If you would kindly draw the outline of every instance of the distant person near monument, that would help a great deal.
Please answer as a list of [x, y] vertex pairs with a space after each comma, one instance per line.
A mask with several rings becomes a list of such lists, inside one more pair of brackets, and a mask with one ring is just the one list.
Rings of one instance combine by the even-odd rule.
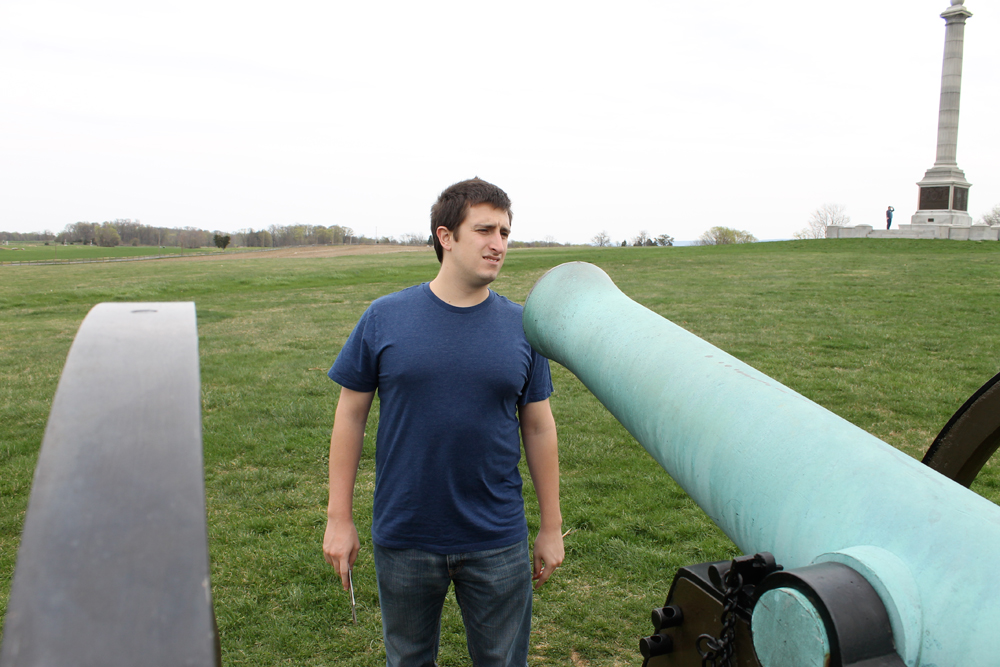
[[[440, 268], [435, 279], [374, 300], [363, 314], [327, 375], [342, 386], [331, 439], [328, 520], [323, 543], [324, 559], [334, 567], [347, 591], [360, 544], [353, 518], [352, 501], [368, 414], [377, 390], [380, 400], [375, 458], [376, 474], [372, 528], [373, 550], [388, 667], [436, 664], [442, 607], [452, 581], [465, 625], [471, 663], [478, 666], [526, 667], [532, 604], [532, 579], [540, 587], [564, 561], [556, 428], [548, 400], [553, 390], [548, 361], [529, 347], [522, 328], [522, 307], [488, 289], [503, 265], [510, 231], [511, 204], [503, 190], [476, 177], [445, 189], [431, 209], [431, 230]], [[519, 465], [522, 442], [540, 509], [540, 528], [530, 557]]]
[[889, 230], [891, 226], [892, 222], [893, 213], [895, 209], [890, 204], [886, 211], [886, 220], [887, 224], [886, 229]]

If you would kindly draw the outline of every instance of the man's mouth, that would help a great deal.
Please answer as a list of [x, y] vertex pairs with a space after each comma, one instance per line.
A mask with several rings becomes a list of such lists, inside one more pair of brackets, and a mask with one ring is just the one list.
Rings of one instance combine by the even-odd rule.
[[499, 263], [501, 259], [499, 256], [494, 257], [492, 256], [484, 256], [484, 260], [494, 263]]

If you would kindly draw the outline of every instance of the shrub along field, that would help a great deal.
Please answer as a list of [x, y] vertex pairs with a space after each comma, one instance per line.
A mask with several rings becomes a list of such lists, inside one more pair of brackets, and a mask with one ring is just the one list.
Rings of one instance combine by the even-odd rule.
[[[226, 665], [384, 665], [369, 529], [374, 474], [373, 445], [376, 417], [370, 421], [356, 495], [357, 522], [363, 546], [355, 572], [359, 626], [352, 625], [349, 602], [319, 550], [325, 524], [327, 449], [338, 388], [324, 376], [362, 310], [376, 297], [434, 277], [437, 264], [431, 253], [414, 253], [317, 259], [183, 261], [0, 268], [0, 612], [4, 612], [34, 467], [53, 394], [72, 339], [89, 308], [101, 301], [195, 301], [199, 323], [208, 522], [215, 606]], [[710, 247], [511, 250], [496, 291], [522, 303], [535, 280], [559, 262], [582, 260], [600, 265], [629, 296], [918, 459], [954, 411], [1000, 367], [1000, 331], [996, 320], [1000, 277], [1000, 245], [989, 243], [860, 239], [805, 241]], [[674, 571], [685, 564], [733, 557], [736, 549], [575, 378], [555, 364], [553, 406], [560, 432], [566, 563], [536, 595], [531, 664], [639, 665], [637, 640], [650, 632], [649, 609], [663, 603]], [[464, 665], [468, 662], [458, 608], [451, 597], [445, 609], [440, 665]], [[1000, 465], [992, 460], [972, 488], [996, 503], [1000, 498]], [[537, 530], [537, 511], [525, 469], [529, 526]]]

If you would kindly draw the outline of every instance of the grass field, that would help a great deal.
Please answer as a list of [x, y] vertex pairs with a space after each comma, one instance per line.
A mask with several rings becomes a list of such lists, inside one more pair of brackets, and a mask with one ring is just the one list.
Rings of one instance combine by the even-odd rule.
[[137, 257], [163, 255], [176, 255], [211, 252], [217, 250], [214, 248], [187, 249], [176, 247], [138, 246], [125, 246], [107, 247], [87, 245], [51, 245], [47, 246], [42, 243], [14, 243], [8, 246], [0, 246], [0, 263], [32, 261], [65, 261], [107, 258]]
[[[31, 479], [49, 407], [70, 343], [87, 310], [100, 301], [194, 300], [199, 320], [208, 519], [215, 605], [226, 665], [384, 665], [370, 544], [374, 428], [369, 428], [355, 499], [363, 548], [355, 572], [360, 626], [351, 625], [349, 602], [320, 553], [326, 498], [326, 455], [338, 388], [324, 374], [361, 312], [375, 297], [433, 277], [438, 264], [428, 252], [319, 259], [225, 260], [0, 268], [0, 612], [4, 611]], [[980, 385], [1000, 370], [1000, 330], [996, 323], [1000, 273], [1000, 243], [858, 239], [683, 248], [531, 249], [511, 251], [496, 290], [520, 302], [543, 271], [567, 260], [597, 263], [633, 298], [912, 456], [920, 457], [948, 418]], [[731, 557], [735, 548], [571, 374], [555, 365], [553, 407], [560, 431], [564, 528], [569, 530], [566, 563], [536, 596], [531, 664], [638, 665], [637, 638], [650, 633], [649, 610], [663, 602], [674, 571], [685, 564]], [[446, 605], [440, 665], [465, 665], [468, 661], [454, 599]], [[972, 488], [994, 502], [1000, 501], [1000, 464], [990, 462]], [[537, 529], [537, 513], [525, 470], [530, 527]]]

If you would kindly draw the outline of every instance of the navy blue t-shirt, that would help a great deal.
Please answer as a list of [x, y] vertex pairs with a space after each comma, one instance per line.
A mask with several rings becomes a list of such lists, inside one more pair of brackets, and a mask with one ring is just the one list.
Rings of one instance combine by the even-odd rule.
[[548, 361], [529, 346], [523, 331], [521, 306], [491, 291], [486, 301], [467, 309], [445, 304], [425, 283], [376, 299], [362, 316], [327, 375], [341, 386], [360, 392], [379, 391], [380, 414], [376, 445], [376, 478], [372, 532], [375, 543], [390, 548], [415, 548], [444, 555], [504, 547], [527, 537], [520, 471], [520, 436], [516, 407], [548, 398], [553, 391]]

